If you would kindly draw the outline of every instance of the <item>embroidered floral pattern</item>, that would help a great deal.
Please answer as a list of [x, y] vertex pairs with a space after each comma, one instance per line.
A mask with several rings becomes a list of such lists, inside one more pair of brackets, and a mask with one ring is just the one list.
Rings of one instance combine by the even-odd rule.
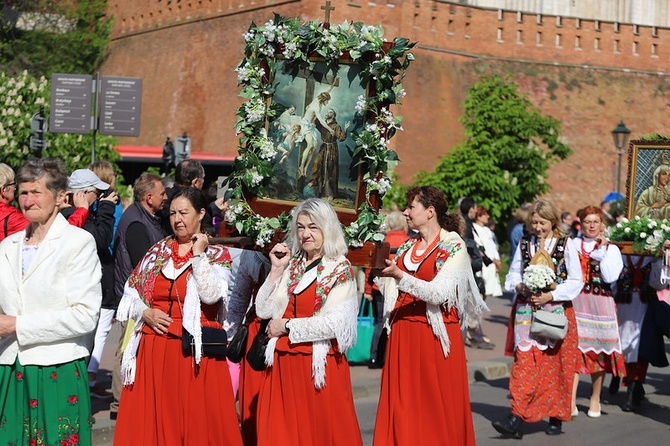
[[[463, 248], [461, 241], [450, 239], [441, 239], [436, 248], [436, 267], [438, 272], [442, 268], [449, 257], [453, 256]], [[398, 248], [396, 255], [396, 258], [401, 258], [402, 254], [411, 249], [418, 240], [416, 239], [410, 239]]]
[[[317, 267], [316, 290], [314, 309], [315, 313], [319, 311], [325, 303], [328, 296], [333, 287], [340, 283], [344, 283], [353, 279], [354, 275], [350, 262], [344, 262], [337, 265], [329, 275], [323, 276], [325, 268], [321, 262]], [[301, 255], [291, 259], [288, 266], [290, 273], [287, 287], [289, 294], [293, 294], [295, 290], [305, 273], [306, 263], [305, 258]]]
[[[133, 271], [128, 280], [129, 286], [135, 288], [143, 301], [147, 306], [151, 306], [151, 301], [146, 299], [153, 297], [153, 290], [155, 281], [166, 262], [169, 260], [171, 251], [169, 246], [173, 239], [172, 237], [168, 237], [153, 245]], [[232, 264], [232, 259], [228, 250], [224, 247], [211, 245], [207, 247], [207, 258], [212, 265], [218, 265], [223, 267], [230, 268]]]

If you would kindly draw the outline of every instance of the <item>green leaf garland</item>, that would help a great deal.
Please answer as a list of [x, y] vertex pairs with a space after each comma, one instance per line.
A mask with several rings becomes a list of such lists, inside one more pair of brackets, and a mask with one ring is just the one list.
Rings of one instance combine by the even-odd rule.
[[253, 23], [244, 35], [245, 43], [244, 58], [236, 69], [241, 90], [240, 95], [247, 101], [238, 108], [235, 129], [240, 138], [239, 154], [236, 158], [226, 197], [232, 200], [225, 217], [241, 234], [254, 238], [257, 245], [264, 246], [270, 242], [276, 231], [286, 231], [291, 219], [283, 213], [275, 218], [262, 217], [251, 210], [244, 198], [245, 191], [261, 198], [265, 196], [265, 187], [274, 173], [274, 160], [278, 152], [265, 127], [267, 121], [277, 117], [276, 105], [268, 100], [274, 93], [272, 82], [279, 57], [307, 65], [314, 54], [323, 58], [328, 66], [336, 70], [340, 60], [346, 53], [360, 68], [360, 81], [365, 90], [372, 82], [374, 86], [372, 96], [358, 98], [356, 111], [365, 115], [366, 121], [362, 131], [350, 133], [356, 145], [351, 156], [361, 168], [366, 186], [366, 197], [360, 206], [357, 220], [344, 228], [349, 246], [359, 246], [368, 241], [380, 241], [379, 227], [383, 219], [370, 203], [370, 194], [376, 191], [381, 198], [391, 186], [389, 171], [398, 161], [398, 155], [386, 145], [397, 130], [402, 130], [401, 116], [394, 116], [388, 106], [399, 103], [405, 95], [401, 82], [414, 56], [409, 51], [416, 45], [405, 38], [395, 38], [392, 45], [387, 45], [382, 27], [346, 21], [339, 25], [325, 28], [316, 21], [301, 24], [299, 19], [276, 16], [261, 27]]

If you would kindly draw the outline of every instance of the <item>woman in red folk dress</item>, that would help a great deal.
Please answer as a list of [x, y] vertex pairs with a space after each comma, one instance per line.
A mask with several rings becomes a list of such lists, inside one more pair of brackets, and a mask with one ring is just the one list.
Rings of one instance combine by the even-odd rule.
[[[549, 416], [549, 425], [545, 431], [546, 435], [558, 435], [562, 433], [562, 422], [571, 420], [571, 396], [575, 374], [579, 371], [580, 361], [576, 323], [572, 302], [584, 286], [579, 258], [575, 248], [560, 230], [560, 214], [550, 202], [540, 199], [529, 208], [528, 226], [532, 233], [522, 237], [505, 281], [505, 289], [516, 291], [505, 353], [514, 357], [509, 383], [511, 399], [511, 414], [505, 419], [492, 422], [493, 427], [504, 436], [522, 438], [521, 421], [537, 422]], [[553, 340], [530, 333], [533, 309], [539, 307], [552, 312], [564, 313], [568, 322], [567, 334], [563, 340]], [[524, 272], [536, 256], [540, 258], [544, 256], [554, 266], [556, 287], [551, 291], [531, 292], [523, 281]]]
[[[582, 357], [580, 373], [591, 374], [592, 388], [587, 416], [594, 418], [601, 416], [600, 397], [605, 374], [609, 373], [618, 377], [625, 376], [625, 365], [617, 320], [616, 305], [609, 285], [617, 281], [623, 268], [623, 261], [619, 248], [609, 243], [603, 234], [604, 228], [604, 216], [600, 207], [586, 206], [579, 214], [582, 230], [582, 237], [575, 238], [570, 241], [578, 252], [585, 284], [581, 293], [573, 301], [576, 318], [580, 352]], [[579, 380], [577, 375], [574, 381], [572, 399], [572, 417], [577, 416], [579, 412], [576, 406], [576, 394]]]
[[342, 228], [335, 212], [328, 203], [320, 199], [311, 198], [302, 202], [294, 209], [288, 242], [275, 245], [270, 252], [271, 268], [268, 278], [257, 294], [256, 309], [258, 316], [269, 321], [267, 331], [270, 338], [266, 351], [266, 375], [258, 397], [257, 440], [259, 446], [310, 446], [314, 445], [347, 446], [363, 445], [354, 406], [349, 366], [344, 352], [355, 343], [358, 306], [357, 290], [351, 265], [345, 256], [347, 249]]
[[[174, 445], [213, 446], [242, 444], [228, 364], [225, 357], [214, 356], [202, 351], [203, 339], [202, 327], [220, 328], [224, 309], [227, 301], [231, 259], [227, 249], [219, 246], [208, 246], [208, 235], [201, 233], [201, 222], [206, 212], [206, 202], [203, 194], [197, 189], [190, 187], [179, 190], [170, 203], [170, 223], [175, 234], [153, 245], [128, 278], [117, 316], [120, 321], [134, 320], [135, 328], [123, 354], [121, 374], [124, 382], [114, 439], [114, 445]], [[182, 336], [185, 329], [194, 337], [192, 350], [182, 350]]]
[[447, 202], [442, 192], [432, 186], [409, 189], [407, 193], [408, 207], [404, 212], [410, 228], [418, 231], [420, 238], [411, 240], [400, 247], [394, 261], [387, 260], [387, 266], [381, 273], [380, 288], [385, 298], [385, 313], [389, 332], [386, 360], [382, 373], [381, 391], [374, 434], [374, 446], [383, 446], [416, 444], [425, 445], [475, 445], [475, 439], [469, 394], [466, 360], [461, 328], [467, 325], [467, 318], [477, 318], [486, 307], [477, 289], [465, 244], [458, 233], [462, 223], [458, 214], [447, 214]]

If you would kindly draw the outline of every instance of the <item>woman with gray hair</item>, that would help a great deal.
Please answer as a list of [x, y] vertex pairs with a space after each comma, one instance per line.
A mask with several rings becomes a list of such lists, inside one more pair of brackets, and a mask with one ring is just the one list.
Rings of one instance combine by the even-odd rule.
[[[271, 268], [269, 276], [257, 294], [256, 310], [259, 317], [269, 320], [267, 332], [270, 337], [266, 352], [266, 363], [269, 367], [258, 398], [258, 445], [363, 445], [354, 406], [349, 367], [344, 352], [355, 343], [358, 302], [356, 285], [351, 264], [346, 258], [347, 248], [342, 228], [335, 212], [326, 201], [311, 197], [293, 209], [291, 226], [287, 243], [277, 243], [270, 252]], [[326, 387], [326, 370], [329, 378]]]
[[69, 224], [59, 212], [59, 206], [65, 198], [68, 178], [61, 161], [53, 159], [34, 159], [26, 162], [18, 171], [17, 180], [20, 207], [29, 224], [26, 229], [11, 235], [0, 244], [0, 363], [0, 438], [8, 444], [91, 444], [91, 406], [86, 375], [87, 337], [95, 329], [101, 304], [101, 268], [94, 239], [88, 232]]

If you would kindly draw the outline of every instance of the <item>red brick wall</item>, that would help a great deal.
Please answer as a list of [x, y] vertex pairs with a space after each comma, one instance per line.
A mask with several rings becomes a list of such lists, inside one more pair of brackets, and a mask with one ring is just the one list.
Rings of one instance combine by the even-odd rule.
[[[402, 160], [397, 170], [405, 183], [419, 170], [433, 170], [440, 157], [464, 139], [463, 130], [458, 120], [462, 113], [461, 104], [468, 89], [482, 74], [510, 73], [541, 111], [563, 121], [563, 136], [575, 152], [569, 159], [552, 167], [549, 182], [554, 189], [550, 196], [561, 209], [573, 211], [587, 204], [598, 203], [615, 184], [612, 169], [618, 159], [609, 133], [622, 118], [636, 137], [653, 132], [668, 133], [670, 94], [670, 30], [621, 24], [617, 33], [613, 23], [597, 23], [564, 18], [558, 27], [556, 17], [544, 16], [539, 26], [535, 15], [525, 15], [518, 24], [516, 12], [504, 12], [501, 21], [497, 10], [474, 9], [444, 2], [395, 0], [373, 2], [337, 0], [331, 23], [353, 20], [374, 24], [382, 23], [389, 40], [400, 34], [417, 42], [416, 57], [403, 84], [409, 95], [395, 112], [404, 116], [404, 129], [392, 141]], [[228, 0], [156, 0], [149, 2], [119, 0], [110, 2], [110, 13], [116, 17], [113, 38], [102, 74], [140, 77], [144, 80], [141, 134], [138, 138], [121, 138], [127, 144], [161, 145], [165, 138], [188, 130], [195, 149], [231, 155], [237, 154], [237, 140], [234, 134], [235, 110], [241, 102], [234, 69], [242, 58], [244, 32], [252, 21], [261, 24], [272, 18], [273, 13], [299, 17], [304, 21], [324, 18], [320, 0], [235, 2]], [[562, 47], [556, 48], [556, 34], [561, 34]], [[541, 46], [536, 44], [536, 32], [542, 32]], [[593, 48], [595, 38], [600, 39], [600, 51]], [[614, 51], [614, 40], [619, 40], [619, 53]], [[633, 54], [633, 42], [637, 42], [637, 55]], [[521, 43], [517, 43], [517, 31], [521, 31]], [[577, 35], [580, 45], [574, 48]], [[650, 53], [654, 44], [656, 56]]]

